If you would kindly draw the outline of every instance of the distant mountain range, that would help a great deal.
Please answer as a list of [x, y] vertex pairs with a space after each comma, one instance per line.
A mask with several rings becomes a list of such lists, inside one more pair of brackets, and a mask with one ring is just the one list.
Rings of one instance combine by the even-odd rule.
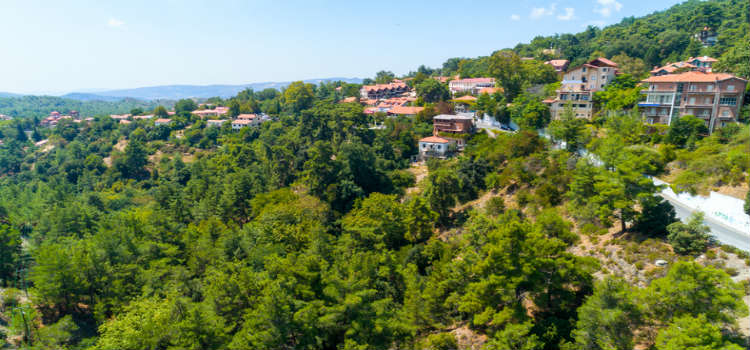
[[[176, 100], [183, 98], [200, 98], [219, 97], [226, 98], [231, 97], [243, 90], [249, 88], [258, 91], [269, 88], [280, 89], [285, 87], [292, 82], [262, 82], [260, 83], [254, 83], [238, 85], [168, 85], [115, 90], [100, 91], [93, 93], [87, 93], [75, 92], [64, 95], [60, 97], [84, 101], [100, 100], [103, 101], [114, 101], [124, 98], [133, 98], [145, 100], [155, 100], [159, 99]], [[361, 83], [363, 79], [357, 78], [347, 78], [336, 77], [332, 78], [303, 80], [307, 83], [319, 84], [323, 82], [338, 81], [343, 81], [349, 83]]]
[[[236, 85], [169, 85], [145, 87], [129, 89], [107, 90], [87, 92], [72, 92], [58, 97], [80, 101], [98, 101], [113, 102], [128, 98], [152, 101], [153, 100], [176, 100], [184, 98], [205, 98], [214, 97], [229, 98], [241, 91], [248, 88], [258, 91], [269, 88], [281, 89], [289, 85], [291, 81], [285, 82], [265, 82]], [[339, 81], [360, 84], [363, 80], [359, 78], [354, 78], [332, 77], [334, 78], [313, 79], [303, 80], [307, 83], [319, 84], [324, 82]], [[31, 94], [19, 94], [4, 92], [0, 92], [0, 98], [13, 98], [27, 96]]]

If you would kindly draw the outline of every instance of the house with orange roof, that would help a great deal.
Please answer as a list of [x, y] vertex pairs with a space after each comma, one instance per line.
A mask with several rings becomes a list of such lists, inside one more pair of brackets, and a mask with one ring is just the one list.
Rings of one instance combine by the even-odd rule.
[[558, 119], [564, 110], [566, 105], [570, 104], [576, 117], [590, 119], [593, 115], [593, 94], [598, 91], [603, 90], [606, 85], [612, 82], [618, 73], [618, 64], [606, 58], [600, 57], [568, 70], [564, 75], [560, 87], [557, 91], [557, 97], [553, 100], [544, 100], [549, 106], [552, 119]]
[[570, 61], [569, 61], [565, 59], [556, 59], [554, 60], [550, 60], [545, 62], [545, 64], [551, 65], [555, 70], [558, 74], [564, 74], [567, 69], [569, 65]]
[[236, 119], [231, 122], [231, 126], [233, 130], [239, 130], [243, 128], [248, 127], [253, 125], [253, 121], [252, 120], [244, 119]]
[[478, 94], [480, 95], [485, 93], [491, 95], [493, 95], [497, 93], [503, 93], [504, 91], [504, 89], [500, 87], [486, 87], [488, 88], [483, 88], [479, 90]]
[[710, 132], [731, 123], [737, 122], [747, 84], [746, 80], [727, 73], [710, 73], [698, 71], [691, 71], [683, 73], [653, 76], [641, 81], [647, 87], [643, 92], [646, 96], [646, 101], [637, 104], [646, 122], [650, 124], [657, 123], [670, 125], [674, 119], [685, 115], [693, 115], [703, 119]]
[[398, 96], [404, 93], [409, 91], [408, 85], [402, 82], [396, 83], [380, 84], [370, 85], [366, 85], [361, 88], [360, 91], [361, 98], [368, 99], [380, 99], [394, 97]]
[[424, 107], [410, 106], [395, 106], [388, 110], [388, 115], [395, 116], [400, 116], [413, 117], [415, 116], [424, 109]]
[[418, 142], [419, 154], [421, 160], [424, 160], [428, 158], [439, 158], [444, 159], [456, 150], [456, 144], [454, 140], [436, 136], [431, 136], [420, 139]]

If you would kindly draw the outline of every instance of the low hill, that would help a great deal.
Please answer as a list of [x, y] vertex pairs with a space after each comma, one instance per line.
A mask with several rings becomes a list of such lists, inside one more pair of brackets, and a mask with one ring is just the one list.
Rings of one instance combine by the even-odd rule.
[[[269, 88], [281, 89], [292, 82], [262, 82], [260, 83], [255, 83], [236, 85], [169, 85], [102, 91], [94, 94], [82, 93], [73, 93], [63, 96], [69, 98], [80, 100], [110, 100], [113, 98], [124, 98], [126, 97], [145, 100], [168, 99], [175, 100], [183, 98], [200, 98], [219, 97], [226, 98], [234, 96], [239, 92], [248, 88], [258, 91]], [[306, 83], [318, 84], [322, 82], [335, 81], [343, 81], [349, 83], [361, 83], [363, 79], [355, 78], [347, 78], [333, 77], [335, 78], [313, 79], [305, 80]]]
[[78, 111], [82, 117], [121, 113], [126, 113], [135, 108], [140, 108], [144, 110], [151, 110], [160, 104], [169, 107], [173, 105], [175, 101], [163, 100], [146, 101], [129, 98], [121, 99], [114, 101], [88, 100], [83, 101], [67, 98], [52, 96], [21, 96], [19, 97], [0, 97], [0, 114], [4, 114], [15, 117], [22, 117], [39, 118], [47, 116], [51, 111], [58, 111], [62, 113], [67, 113], [72, 110]]

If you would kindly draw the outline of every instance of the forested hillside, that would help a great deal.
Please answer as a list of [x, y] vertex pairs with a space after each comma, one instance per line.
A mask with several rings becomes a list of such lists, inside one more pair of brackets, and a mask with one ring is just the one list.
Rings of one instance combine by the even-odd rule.
[[126, 113], [135, 108], [140, 108], [144, 110], [150, 110], [161, 104], [169, 106], [174, 102], [167, 101], [145, 101], [127, 98], [116, 101], [83, 101], [51, 96], [19, 96], [17, 97], [0, 97], [0, 114], [16, 117], [41, 118], [48, 116], [51, 111], [58, 111], [65, 114], [71, 111], [78, 111], [82, 117], [88, 117], [98, 115], [120, 114]]
[[[519, 44], [512, 50], [522, 56], [539, 58], [543, 60], [560, 58], [571, 60], [571, 67], [580, 64], [592, 58], [621, 56], [616, 62], [627, 62], [633, 64], [640, 64], [640, 71], [648, 71], [654, 66], [660, 66], [668, 62], [675, 62], [698, 56], [706, 55], [720, 59], [719, 70], [733, 72], [746, 78], [750, 77], [750, 27], [749, 20], [750, 6], [746, 0], [729, 0], [709, 1], [691, 0], [674, 6], [670, 9], [639, 18], [630, 17], [623, 19], [620, 23], [600, 29], [592, 26], [577, 34], [560, 34], [536, 37], [529, 44]], [[444, 75], [459, 73], [463, 76], [487, 76], [489, 67], [489, 56], [473, 59], [456, 58], [447, 60], [441, 68]], [[700, 42], [693, 37], [705, 27], [709, 27], [717, 33], [718, 42], [715, 46], [703, 48]]]
[[[283, 89], [245, 90], [228, 99], [212, 98], [210, 103], [228, 108], [227, 118], [249, 113], [266, 114], [260, 125], [233, 129], [229, 121], [213, 127], [195, 113], [195, 100], [177, 100], [168, 124], [138, 118], [123, 124], [104, 115], [78, 123], [63, 118], [54, 128], [41, 128], [29, 117], [0, 122], [0, 336], [9, 348], [118, 350], [163, 349], [361, 349], [678, 350], [740, 350], [750, 345], [750, 254], [715, 242], [699, 213], [685, 223], [676, 220], [674, 207], [655, 194], [662, 189], [647, 176], [670, 177], [676, 190], [699, 193], [728, 186], [745, 196], [750, 175], [750, 127], [747, 122], [727, 124], [709, 136], [704, 123], [693, 115], [676, 119], [671, 126], [644, 124], [639, 114], [630, 110], [641, 96], [636, 77], [624, 73], [595, 99], [604, 112], [589, 120], [574, 117], [571, 106], [554, 122], [542, 98], [557, 86], [555, 71], [540, 60], [521, 60], [518, 54], [505, 51], [486, 59], [486, 72], [503, 88], [476, 98], [476, 110], [520, 126], [518, 132], [495, 128], [465, 135], [466, 148], [452, 157], [413, 163], [421, 138], [433, 134], [433, 116], [455, 110], [447, 85], [420, 71], [408, 83], [416, 93], [413, 103], [425, 108], [411, 117], [365, 113], [362, 104], [343, 100], [358, 95], [361, 85], [335, 81], [315, 85], [298, 81]], [[713, 6], [747, 10], [747, 4], [728, 0], [716, 2], [690, 2], [651, 16], [665, 19]], [[594, 38], [566, 48], [575, 61], [603, 48], [589, 45], [602, 33], [593, 29]], [[66, 110], [46, 98], [37, 106], [31, 98], [23, 100], [44, 115], [47, 108]], [[387, 83], [396, 77], [382, 71], [373, 81]], [[624, 32], [641, 18], [612, 27]], [[530, 85], [545, 85], [541, 92], [528, 92]], [[725, 14], [720, 28], [737, 15]], [[481, 59], [458, 64], [463, 70]]]

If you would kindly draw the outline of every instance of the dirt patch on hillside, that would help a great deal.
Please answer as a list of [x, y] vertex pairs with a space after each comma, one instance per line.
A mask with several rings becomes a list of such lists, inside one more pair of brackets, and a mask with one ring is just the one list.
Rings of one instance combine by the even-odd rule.
[[121, 152], [123, 152], [128, 143], [128, 140], [124, 139], [120, 139], [113, 147], [113, 148]]
[[428, 168], [424, 162], [420, 162], [416, 163], [412, 163], [410, 167], [406, 170], [411, 173], [415, 176], [415, 186], [406, 189], [406, 194], [412, 194], [416, 193], [420, 191], [420, 184], [428, 175]]

